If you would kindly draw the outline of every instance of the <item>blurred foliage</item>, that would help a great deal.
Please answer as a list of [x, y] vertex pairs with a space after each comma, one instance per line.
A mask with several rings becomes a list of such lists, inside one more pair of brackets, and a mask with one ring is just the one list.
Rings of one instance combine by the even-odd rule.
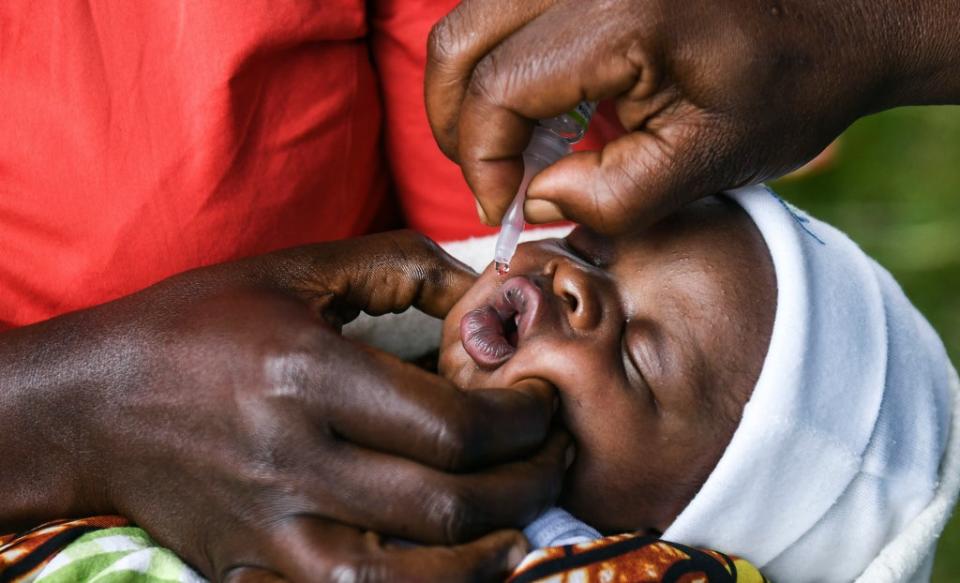
[[[860, 120], [841, 137], [834, 157], [826, 169], [805, 177], [783, 179], [773, 185], [779, 194], [801, 208], [843, 230], [895, 276], [911, 299], [939, 332], [954, 363], [960, 362], [960, 248], [960, 107], [926, 107], [897, 109]], [[960, 515], [955, 515], [941, 540], [934, 569], [933, 582], [960, 581]]]

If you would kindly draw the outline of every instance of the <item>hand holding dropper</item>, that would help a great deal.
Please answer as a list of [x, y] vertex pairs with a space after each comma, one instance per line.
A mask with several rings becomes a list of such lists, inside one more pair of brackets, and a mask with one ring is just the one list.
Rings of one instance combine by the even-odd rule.
[[568, 113], [541, 121], [535, 128], [528, 145], [523, 154], [524, 174], [516, 195], [504, 216], [495, 249], [495, 269], [500, 276], [505, 276], [509, 271], [510, 262], [517, 247], [519, 238], [524, 228], [524, 220], [523, 209], [528, 185], [535, 175], [570, 152], [570, 145], [579, 141], [585, 134], [596, 107], [595, 102], [581, 102], [575, 109]]

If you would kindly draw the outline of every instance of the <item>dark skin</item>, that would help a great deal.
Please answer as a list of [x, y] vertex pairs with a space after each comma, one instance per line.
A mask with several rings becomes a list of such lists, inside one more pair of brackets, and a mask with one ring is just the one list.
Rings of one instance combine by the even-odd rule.
[[[7, 531], [55, 518], [116, 512], [129, 517], [211, 579], [314, 581], [341, 578], [360, 581], [445, 580], [494, 580], [502, 577], [523, 555], [527, 544], [516, 530], [556, 500], [570, 443], [565, 433], [550, 430], [554, 396], [548, 384], [531, 380], [506, 389], [465, 393], [441, 378], [340, 337], [339, 326], [363, 310], [376, 315], [415, 306], [441, 318], [476, 277], [418, 234], [401, 232], [301, 248], [184, 273], [129, 297], [0, 335], [0, 446], [4, 453], [0, 530]], [[442, 546], [397, 549], [384, 542], [380, 534]]]
[[497, 225], [516, 192], [522, 175], [521, 153], [527, 145], [534, 121], [570, 111], [580, 100], [613, 100], [626, 134], [598, 151], [573, 154], [538, 175], [529, 186], [525, 211], [527, 221], [537, 223], [566, 218], [609, 235], [650, 224], [693, 199], [734, 187], [780, 176], [810, 160], [858, 117], [902, 105], [960, 103], [960, 44], [955, 0], [898, 1], [766, 0], [466, 0], [435, 26], [431, 34], [425, 87], [428, 116], [438, 144], [449, 157], [458, 162], [477, 199], [481, 221]]
[[[556, 387], [562, 403], [560, 412], [577, 445], [577, 456], [567, 475], [560, 503], [591, 525], [608, 532], [636, 531], [663, 532], [695, 495], [727, 447], [762, 368], [772, 330], [776, 303], [776, 278], [765, 243], [750, 219], [736, 204], [722, 197], [694, 202], [646, 230], [609, 238], [579, 227], [563, 240], [545, 240], [521, 245], [511, 263], [510, 279], [504, 281], [490, 268], [451, 310], [444, 324], [440, 372], [462, 387], [477, 388], [506, 385], [537, 378]], [[499, 310], [497, 319], [520, 322], [507, 344], [499, 343], [500, 327], [489, 309]]]

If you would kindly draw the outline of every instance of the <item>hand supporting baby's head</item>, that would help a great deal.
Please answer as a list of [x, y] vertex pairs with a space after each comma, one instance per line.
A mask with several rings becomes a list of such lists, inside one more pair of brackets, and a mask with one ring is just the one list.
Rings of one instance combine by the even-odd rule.
[[443, 374], [466, 388], [509, 386], [530, 378], [546, 380], [559, 390], [562, 418], [577, 442], [577, 458], [570, 470], [561, 503], [589, 523], [606, 530], [665, 529], [696, 493], [724, 451], [759, 374], [773, 323], [777, 287], [764, 241], [746, 214], [732, 201], [718, 198], [694, 204], [644, 232], [608, 239], [579, 228], [564, 240], [549, 240], [521, 245], [505, 281], [488, 269], [449, 314], [445, 322], [440, 367]]

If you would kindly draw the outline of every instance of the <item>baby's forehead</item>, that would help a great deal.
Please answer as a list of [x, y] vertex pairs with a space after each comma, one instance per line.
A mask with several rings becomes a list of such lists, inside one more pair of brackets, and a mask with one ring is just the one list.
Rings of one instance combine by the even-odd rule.
[[701, 278], [721, 280], [746, 276], [762, 261], [769, 261], [769, 254], [762, 236], [746, 212], [732, 200], [722, 196], [715, 196], [690, 204], [646, 229], [624, 233], [611, 239], [617, 261], [637, 264], [635, 271], [623, 270], [622, 277], [641, 277], [645, 271], [640, 267], [655, 266], [664, 268], [660, 276], [672, 278]]

